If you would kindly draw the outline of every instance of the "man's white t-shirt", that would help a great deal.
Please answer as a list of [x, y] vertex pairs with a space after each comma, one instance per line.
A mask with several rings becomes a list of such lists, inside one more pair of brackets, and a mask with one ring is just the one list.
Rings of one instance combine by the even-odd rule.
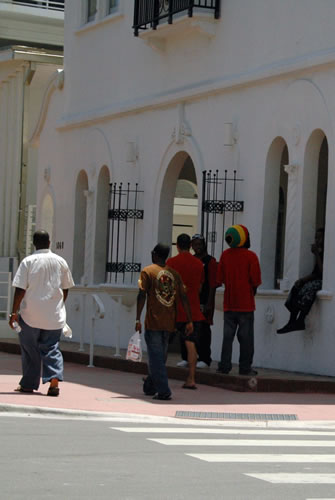
[[63, 258], [54, 253], [49, 249], [42, 249], [35, 252], [22, 260], [13, 281], [13, 287], [24, 289], [26, 291], [20, 306], [20, 313], [25, 323], [34, 328], [38, 328], [48, 330], [55, 330], [62, 329], [66, 323], [66, 312], [63, 297], [63, 289], [68, 289], [74, 286], [72, 276], [67, 263]]

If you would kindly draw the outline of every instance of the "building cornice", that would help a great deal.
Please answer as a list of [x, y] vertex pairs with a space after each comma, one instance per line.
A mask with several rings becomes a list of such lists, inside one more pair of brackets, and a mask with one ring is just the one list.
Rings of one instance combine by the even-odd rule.
[[265, 81], [317, 69], [323, 66], [335, 64], [335, 46], [331, 48], [302, 56], [290, 58], [261, 66], [253, 70], [192, 84], [132, 100], [127, 100], [108, 107], [63, 116], [59, 121], [56, 128], [61, 131], [74, 128], [86, 127], [100, 122], [114, 119], [124, 116], [155, 109], [172, 106], [182, 102], [190, 102], [246, 86], [253, 86]]
[[46, 50], [43, 49], [25, 46], [13, 45], [14, 46], [7, 47], [0, 49], [0, 62], [19, 61], [33, 62], [51, 64], [59, 65], [63, 66], [63, 60], [64, 58], [62, 52], [58, 51]]

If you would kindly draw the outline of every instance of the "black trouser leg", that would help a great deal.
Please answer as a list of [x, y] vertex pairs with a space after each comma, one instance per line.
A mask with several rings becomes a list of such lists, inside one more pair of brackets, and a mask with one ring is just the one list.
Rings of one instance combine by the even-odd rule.
[[240, 344], [240, 349], [239, 368], [240, 372], [246, 372], [250, 371], [252, 365], [254, 352], [254, 312], [238, 312], [238, 321], [239, 325], [237, 333], [237, 337]]
[[232, 366], [231, 360], [232, 354], [232, 348], [233, 342], [238, 324], [236, 320], [235, 313], [231, 311], [226, 311], [224, 314], [224, 331], [222, 347], [221, 356], [221, 361], [219, 364], [219, 369], [227, 373], [231, 370]]
[[210, 367], [211, 361], [211, 329], [209, 323], [206, 321], [201, 322], [201, 327], [197, 346], [198, 354], [198, 361], [203, 361]]

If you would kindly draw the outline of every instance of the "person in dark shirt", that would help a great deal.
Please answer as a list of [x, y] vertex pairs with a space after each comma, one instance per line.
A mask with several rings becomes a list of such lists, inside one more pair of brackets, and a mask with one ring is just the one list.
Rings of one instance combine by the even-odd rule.
[[292, 288], [286, 301], [284, 306], [290, 311], [290, 317], [288, 323], [283, 327], [277, 330], [278, 335], [294, 331], [305, 330], [305, 319], [309, 312], [315, 300], [317, 291], [319, 291], [322, 287], [323, 260], [324, 244], [324, 229], [321, 228], [316, 231], [314, 243], [311, 246], [311, 251], [315, 257], [315, 265], [311, 274], [297, 280]]
[[[197, 368], [205, 368], [210, 366], [212, 360], [211, 357], [211, 329], [210, 327], [213, 323], [213, 318], [215, 307], [216, 279], [217, 263], [215, 258], [208, 254], [206, 242], [204, 236], [200, 234], [196, 234], [192, 237], [191, 244], [195, 256], [203, 263], [204, 271], [204, 279], [205, 279], [200, 292], [200, 306], [206, 320], [201, 323], [201, 330], [199, 335], [199, 339], [197, 347], [198, 353], [198, 357]], [[182, 358], [186, 360], [186, 353], [182, 351]]]
[[170, 334], [176, 330], [177, 309], [178, 301], [182, 302], [185, 313], [185, 329], [188, 335], [193, 333], [193, 326], [190, 308], [182, 280], [178, 272], [166, 265], [166, 260], [170, 251], [170, 246], [158, 243], [151, 253], [152, 257], [152, 264], [142, 269], [138, 283], [139, 287], [137, 303], [135, 330], [142, 333], [141, 314], [146, 302], [145, 329], [145, 339], [147, 346], [149, 375], [144, 382], [143, 389], [146, 395], [153, 395], [155, 400], [170, 400], [171, 396], [166, 367], [166, 361], [169, 338]]

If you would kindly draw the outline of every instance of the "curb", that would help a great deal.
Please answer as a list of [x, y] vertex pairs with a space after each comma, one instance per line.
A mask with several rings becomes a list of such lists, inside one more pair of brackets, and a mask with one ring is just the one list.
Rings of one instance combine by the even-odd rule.
[[225, 420], [206, 420], [146, 415], [142, 414], [129, 414], [113, 412], [98, 412], [83, 410], [60, 409], [31, 406], [8, 404], [0, 404], [0, 418], [8, 416], [13, 417], [26, 417], [76, 420], [83, 420], [113, 422], [118, 422], [144, 424], [164, 424], [175, 425], [179, 427], [183, 426], [206, 427], [254, 428], [269, 430], [277, 430], [284, 429], [293, 431], [297, 429], [327, 431], [335, 431], [335, 421], [251, 421], [233, 420], [229, 421]]
[[[197, 383], [238, 392], [265, 392], [306, 393], [335, 394], [335, 381], [325, 380], [319, 380], [287, 378], [274, 378], [263, 376], [250, 377], [243, 376], [219, 374], [210, 372], [201, 371], [197, 371], [196, 377]], [[136, 363], [120, 358], [115, 358], [99, 355], [94, 355], [94, 366], [101, 368], [140, 374], [147, 375], [147, 364], [143, 362]], [[64, 361], [79, 364], [88, 365], [89, 361], [89, 353], [66, 351], [63, 345], [62, 350]], [[185, 380], [187, 369], [178, 367], [168, 366], [167, 369], [169, 378], [177, 380]], [[15, 354], [21, 353], [19, 344], [0, 341], [0, 351]]]

